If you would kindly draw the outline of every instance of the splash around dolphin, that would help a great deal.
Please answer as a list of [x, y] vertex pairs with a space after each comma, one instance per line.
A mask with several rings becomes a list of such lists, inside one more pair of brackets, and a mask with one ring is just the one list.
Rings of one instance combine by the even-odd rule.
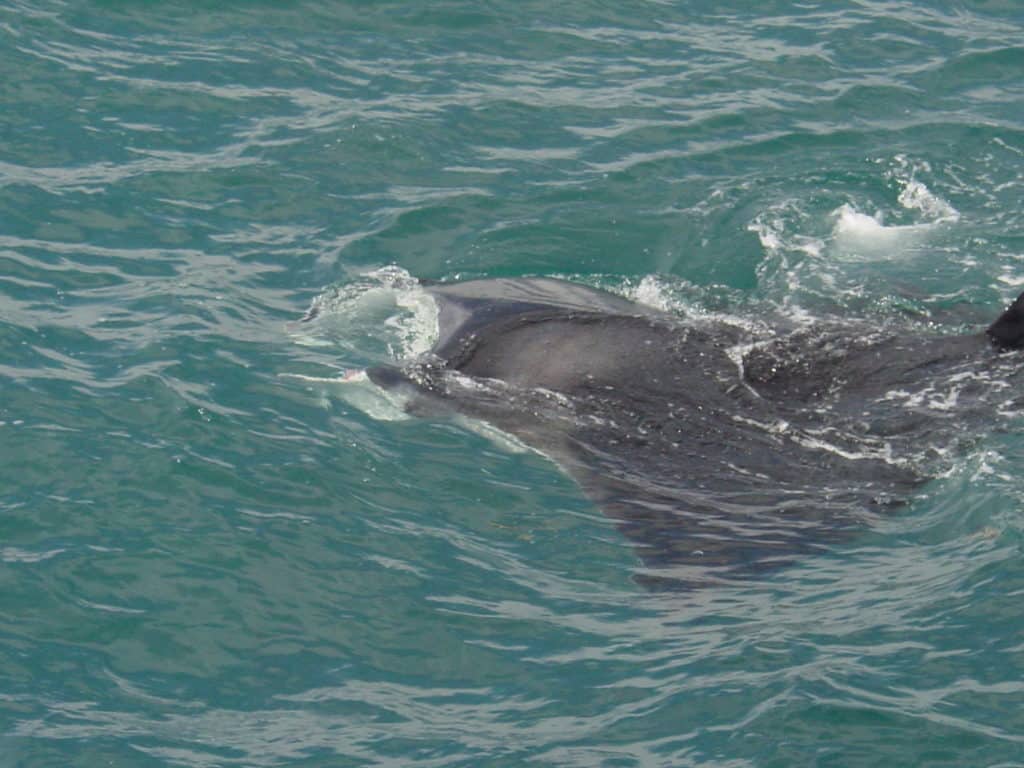
[[905, 502], [927, 476], [927, 449], [942, 450], [969, 425], [982, 423], [1006, 397], [1007, 382], [1021, 373], [1020, 355], [1006, 354], [1024, 345], [1024, 294], [985, 331], [965, 336], [925, 336], [855, 324], [821, 324], [812, 328], [780, 328], [760, 339], [730, 322], [686, 320], [601, 290], [548, 277], [423, 284], [438, 306], [439, 337], [428, 355], [401, 364], [371, 368], [366, 373], [377, 386], [405, 393], [408, 412], [418, 416], [456, 413], [489, 423], [554, 460], [631, 541], [645, 566], [636, 579], [654, 587], [685, 587], [753, 576], [790, 563], [803, 554], [826, 551]]

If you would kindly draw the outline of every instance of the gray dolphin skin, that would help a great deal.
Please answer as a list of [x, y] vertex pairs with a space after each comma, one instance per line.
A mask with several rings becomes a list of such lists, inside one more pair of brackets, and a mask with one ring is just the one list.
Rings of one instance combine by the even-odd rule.
[[1006, 353], [1024, 344], [1024, 296], [984, 332], [963, 336], [928, 336], [860, 324], [775, 328], [760, 335], [725, 321], [683, 319], [598, 289], [544, 277], [425, 284], [439, 306], [439, 337], [430, 355], [400, 366], [371, 368], [367, 375], [381, 387], [406, 391], [410, 413], [425, 415], [453, 412], [489, 422], [554, 460], [633, 543], [645, 567], [635, 578], [652, 587], [674, 588], [751, 577], [793, 562], [798, 556], [827, 551], [906, 502], [928, 473], [929, 457], [942, 453], [1012, 399], [1009, 382], [1021, 374], [1021, 356]]

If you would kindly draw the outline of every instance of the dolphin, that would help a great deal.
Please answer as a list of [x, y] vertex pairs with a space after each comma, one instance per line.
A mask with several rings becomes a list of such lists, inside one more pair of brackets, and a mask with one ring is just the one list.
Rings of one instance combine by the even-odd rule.
[[670, 588], [747, 578], [779, 568], [809, 553], [823, 552], [906, 503], [928, 474], [929, 462], [1008, 398], [1008, 380], [1022, 372], [1019, 356], [1006, 353], [1024, 345], [1024, 294], [984, 331], [960, 336], [928, 335], [858, 323], [818, 323], [806, 328], [774, 324], [759, 332], [720, 319], [689, 320], [596, 288], [551, 278], [502, 278], [423, 285], [438, 305], [438, 338], [430, 353], [418, 359], [369, 369], [368, 377], [381, 388], [405, 392], [409, 413], [423, 415], [452, 412], [490, 423], [556, 462], [631, 541], [644, 566], [634, 578], [649, 586]]

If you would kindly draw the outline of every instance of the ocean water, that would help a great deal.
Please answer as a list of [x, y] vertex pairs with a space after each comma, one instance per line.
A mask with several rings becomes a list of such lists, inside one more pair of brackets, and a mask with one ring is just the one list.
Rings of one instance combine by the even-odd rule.
[[[661, 2], [182, 2], [7, 0], [0, 16], [0, 766], [645, 766], [1024, 766], [1024, 420], [1007, 407], [962, 445], [927, 447], [945, 455], [941, 470], [908, 506], [851, 542], [758, 581], [665, 594], [638, 585], [634, 549], [554, 464], [480, 425], [449, 419], [409, 419], [350, 372], [427, 349], [435, 322], [416, 280], [547, 274], [607, 288], [686, 316], [720, 313], [742, 323], [779, 313], [800, 324], [842, 316], [928, 334], [977, 331], [1024, 287], [1024, 6], [1012, 1], [779, 3]], [[958, 407], [955, 390], [931, 402], [936, 419]]]

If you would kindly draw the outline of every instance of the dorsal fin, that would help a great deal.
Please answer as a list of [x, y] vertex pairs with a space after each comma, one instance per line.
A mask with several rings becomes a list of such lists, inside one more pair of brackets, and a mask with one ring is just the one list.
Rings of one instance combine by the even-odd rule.
[[988, 327], [986, 332], [991, 341], [997, 348], [1005, 350], [1024, 348], [1024, 292]]

